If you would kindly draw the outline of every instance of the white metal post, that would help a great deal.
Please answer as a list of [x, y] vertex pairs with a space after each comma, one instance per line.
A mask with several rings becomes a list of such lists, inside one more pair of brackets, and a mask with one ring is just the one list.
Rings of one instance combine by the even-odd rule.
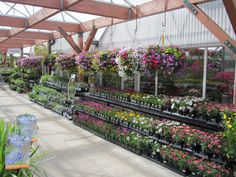
[[141, 76], [140, 72], [137, 76], [137, 91], [140, 92], [140, 84]]
[[101, 71], [99, 74], [99, 86], [102, 86], [103, 80], [103, 73]]
[[140, 73], [136, 74], [134, 76], [134, 90], [138, 92], [140, 92]]
[[124, 80], [122, 76], [121, 79], [121, 90], [124, 90]]
[[158, 71], [156, 71], [155, 76], [155, 96], [159, 95], [158, 94]]
[[208, 56], [208, 48], [205, 48], [204, 51], [204, 57], [203, 72], [203, 79], [202, 94], [202, 98], [205, 99], [206, 97], [206, 86], [207, 82], [206, 84], [207, 80], [207, 70]]

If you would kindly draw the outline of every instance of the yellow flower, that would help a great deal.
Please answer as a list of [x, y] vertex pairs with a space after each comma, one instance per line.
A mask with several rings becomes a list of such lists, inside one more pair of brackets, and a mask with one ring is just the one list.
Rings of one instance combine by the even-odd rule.
[[227, 117], [225, 113], [223, 118], [226, 119], [227, 119]]
[[233, 127], [231, 126], [233, 125], [229, 124], [226, 126], [230, 129]]

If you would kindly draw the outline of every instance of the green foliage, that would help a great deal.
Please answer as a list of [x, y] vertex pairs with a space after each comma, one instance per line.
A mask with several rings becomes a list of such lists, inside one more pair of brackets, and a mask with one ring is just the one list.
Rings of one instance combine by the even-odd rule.
[[63, 77], [59, 76], [47, 75], [48, 74], [44, 75], [40, 78], [40, 79], [43, 84], [46, 84], [48, 82], [52, 82], [56, 83], [54, 82], [60, 83], [60, 85], [66, 84], [67, 86], [68, 81], [69, 80]]
[[4, 172], [5, 166], [5, 158], [6, 144], [8, 133], [8, 128], [5, 127], [5, 124], [3, 119], [0, 120], [0, 177], [2, 176], [1, 174], [5, 173]]
[[14, 68], [0, 68], [0, 74], [4, 74], [2, 75], [6, 74], [6, 75], [14, 73]]
[[47, 82], [51, 80], [52, 76], [50, 75], [46, 75], [48, 74], [44, 75], [40, 78], [40, 80], [42, 84], [46, 84]]
[[26, 86], [26, 82], [24, 80], [18, 79], [12, 79], [10, 80], [11, 84], [17, 85], [15, 86], [19, 87], [23, 87], [22, 88]]
[[43, 65], [46, 66], [54, 66], [56, 62], [56, 57], [57, 59], [58, 55], [54, 53], [52, 53], [44, 57], [43, 61]]
[[44, 56], [44, 57], [48, 56], [48, 50], [46, 46], [44, 45], [37, 45], [36, 47], [35, 45], [34, 52], [36, 56]]

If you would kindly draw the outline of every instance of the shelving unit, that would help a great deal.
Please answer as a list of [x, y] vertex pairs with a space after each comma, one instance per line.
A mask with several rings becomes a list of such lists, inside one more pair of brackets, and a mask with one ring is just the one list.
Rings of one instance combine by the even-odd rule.
[[76, 109], [75, 111], [78, 113], [84, 113], [96, 118], [116, 125], [121, 126], [128, 129], [132, 131], [134, 131], [144, 136], [146, 136], [155, 141], [161, 144], [170, 146], [177, 149], [187, 152], [197, 157], [203, 158], [207, 160], [210, 160], [215, 161], [224, 165], [226, 165], [226, 162], [224, 162], [220, 159], [212, 158], [210, 158], [206, 155], [202, 153], [198, 153], [188, 148], [182, 147], [180, 145], [174, 144], [170, 142], [168, 142], [162, 139], [160, 139], [147, 133], [131, 127], [123, 124], [120, 122], [116, 122], [109, 120], [111, 119], [106, 119], [100, 116], [98, 116], [94, 114], [88, 113], [90, 112], [84, 112], [86, 111]]
[[90, 99], [104, 102], [108, 104], [116, 105], [122, 107], [130, 109], [147, 114], [151, 115], [155, 117], [159, 117], [163, 118], [177, 121], [181, 122], [195, 126], [212, 130], [216, 131], [220, 131], [223, 130], [223, 127], [218, 124], [213, 123], [205, 121], [199, 118], [198, 119], [194, 119], [190, 117], [184, 116], [182, 116], [165, 111], [158, 110], [156, 109], [152, 109], [138, 105], [134, 105], [129, 102], [123, 102], [115, 100], [111, 100], [109, 99], [91, 95], [88, 93], [84, 93], [86, 94], [80, 94], [81, 97], [86, 99]]

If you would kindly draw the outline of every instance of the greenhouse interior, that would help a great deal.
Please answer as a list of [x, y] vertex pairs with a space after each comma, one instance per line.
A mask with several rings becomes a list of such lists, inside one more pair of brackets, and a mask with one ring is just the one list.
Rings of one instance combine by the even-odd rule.
[[236, 177], [236, 27], [236, 0], [40, 0], [0, 0], [0, 154], [0, 177], [182, 177]]

